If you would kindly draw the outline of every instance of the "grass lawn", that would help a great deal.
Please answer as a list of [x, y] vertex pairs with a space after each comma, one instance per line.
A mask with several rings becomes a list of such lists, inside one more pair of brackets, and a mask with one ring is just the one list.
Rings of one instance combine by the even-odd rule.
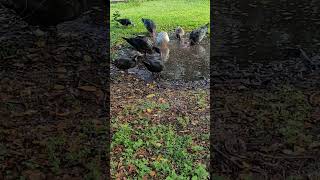
[[[134, 2], [124, 3], [117, 3], [111, 4], [110, 20], [111, 40], [111, 47], [112, 47], [123, 42], [122, 37], [129, 37], [135, 34], [141, 34], [147, 32], [140, 18], [148, 18], [152, 19], [156, 23], [158, 32], [163, 31], [171, 31], [178, 26], [180, 26], [186, 30], [184, 31], [190, 31], [200, 26], [210, 22], [210, 0], [155, 0], [153, 1]], [[118, 18], [129, 18], [135, 23], [135, 27], [123, 27], [113, 20], [113, 14], [117, 11], [119, 11], [120, 17]]]

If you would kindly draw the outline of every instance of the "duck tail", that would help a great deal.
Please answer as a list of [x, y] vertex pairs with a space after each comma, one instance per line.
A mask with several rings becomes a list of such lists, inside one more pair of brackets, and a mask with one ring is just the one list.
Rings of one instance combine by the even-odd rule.
[[122, 38], [127, 41], [130, 39], [123, 37]]

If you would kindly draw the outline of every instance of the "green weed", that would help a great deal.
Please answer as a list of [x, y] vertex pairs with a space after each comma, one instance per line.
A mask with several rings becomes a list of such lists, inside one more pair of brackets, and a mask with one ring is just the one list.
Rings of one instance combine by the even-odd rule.
[[[134, 165], [136, 168], [136, 175], [139, 179], [147, 175], [152, 171], [156, 171], [158, 177], [165, 179], [188, 179], [189, 177], [193, 177], [193, 179], [207, 179], [208, 173], [204, 165], [194, 163], [198, 159], [197, 153], [203, 151], [202, 146], [195, 145], [191, 136], [180, 136], [174, 132], [173, 127], [169, 126], [150, 124], [149, 119], [141, 119], [141, 125], [139, 119], [131, 124], [128, 123], [121, 125], [114, 134], [112, 140], [112, 149], [120, 146], [124, 147], [122, 153], [117, 155], [117, 159], [123, 158], [123, 162], [127, 165]], [[139, 156], [137, 153], [141, 151], [145, 151], [151, 153], [153, 158], [149, 156]], [[132, 124], [137, 125], [138, 122], [140, 126], [145, 126], [141, 129], [133, 129]], [[194, 152], [190, 153], [191, 149]]]

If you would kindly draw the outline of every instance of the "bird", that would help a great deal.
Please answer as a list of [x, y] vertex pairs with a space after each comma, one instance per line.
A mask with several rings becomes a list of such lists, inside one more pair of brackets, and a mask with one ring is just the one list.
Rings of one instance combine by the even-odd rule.
[[127, 18], [123, 19], [117, 19], [115, 20], [121, 24], [121, 25], [125, 26], [129, 26], [130, 25], [135, 26], [133, 22], [129, 19], [125, 19]]
[[175, 31], [176, 36], [181, 42], [182, 37], [185, 33], [183, 29], [181, 27], [177, 27]]
[[145, 19], [143, 18], [141, 19], [144, 24], [144, 25], [153, 38], [155, 39], [156, 35], [156, 24], [150, 19]]
[[158, 74], [158, 78], [159, 78], [159, 74], [162, 70], [163, 72], [164, 66], [163, 61], [160, 59], [146, 59], [142, 61], [142, 62], [145, 66], [152, 74], [153, 76], [156, 72]]
[[131, 58], [127, 57], [122, 57], [114, 61], [114, 65], [119, 69], [123, 70], [127, 70], [136, 66], [138, 62], [139, 55], [136, 55]]
[[190, 45], [194, 45], [202, 41], [202, 40], [205, 36], [208, 30], [209, 24], [209, 23], [199, 28], [194, 30], [191, 32], [189, 37], [190, 41]]
[[149, 54], [152, 54], [154, 50], [155, 51], [159, 53], [161, 53], [160, 52], [159, 48], [153, 46], [153, 45], [149, 38], [142, 36], [135, 36], [137, 37], [129, 38], [121, 37], [125, 40], [138, 51], [145, 54], [146, 56], [147, 52]]
[[163, 48], [162, 50], [161, 48], [161, 53], [160, 54], [161, 60], [165, 62], [168, 61], [169, 57], [170, 49], [168, 48]]
[[170, 40], [167, 32], [161, 32], [159, 33], [158, 34], [156, 40], [156, 45], [159, 47], [163, 48], [167, 48], [168, 46], [168, 44]]

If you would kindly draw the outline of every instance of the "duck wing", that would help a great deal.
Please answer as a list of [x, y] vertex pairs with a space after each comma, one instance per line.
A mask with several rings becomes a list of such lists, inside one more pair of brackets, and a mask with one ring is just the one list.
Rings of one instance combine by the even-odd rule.
[[154, 33], [154, 32], [156, 28], [156, 26], [154, 22], [150, 19], [146, 19], [142, 18], [142, 23], [143, 21], [144, 25], [146, 28], [150, 33]]
[[154, 72], [161, 72], [163, 70], [163, 66], [162, 62], [157, 60], [155, 61], [150, 60], [148, 61], [142, 61], [142, 62], [146, 67], [149, 71]]
[[121, 58], [117, 60], [114, 63], [114, 64], [118, 69], [122, 69], [124, 70], [132, 68], [136, 66], [137, 64], [136, 60], [134, 59], [125, 58]]

